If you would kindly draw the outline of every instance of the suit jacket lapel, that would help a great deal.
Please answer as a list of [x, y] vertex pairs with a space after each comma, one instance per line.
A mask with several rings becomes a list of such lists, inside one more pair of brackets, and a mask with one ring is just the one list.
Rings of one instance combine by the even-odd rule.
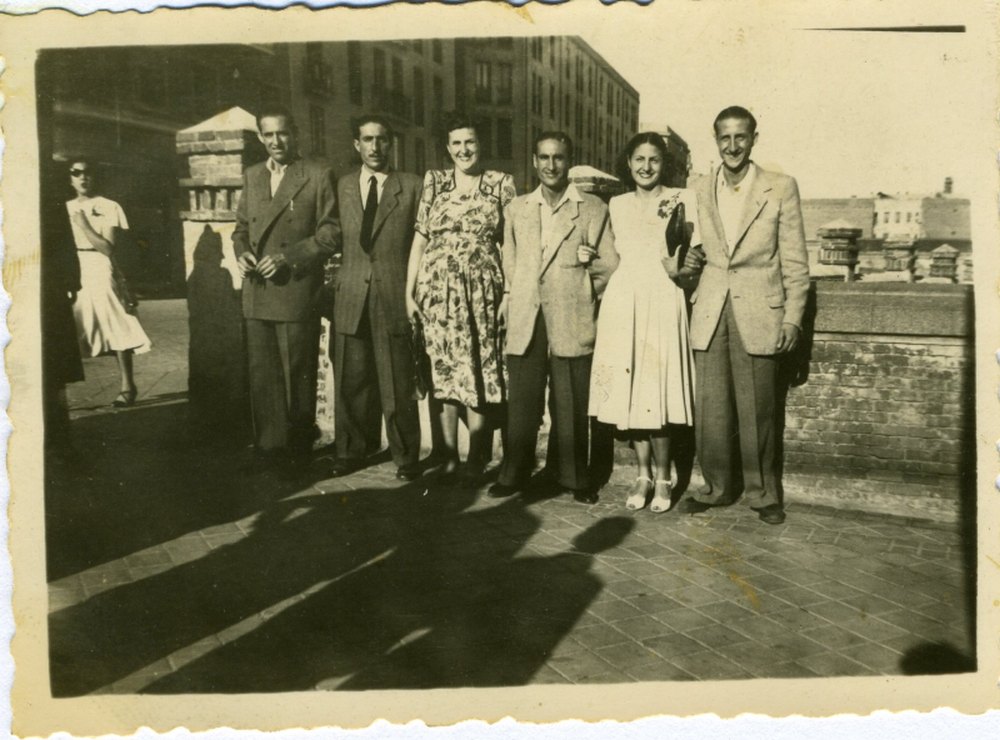
[[738, 236], [734, 241], [732, 251], [735, 254], [748, 230], [755, 219], [759, 216], [767, 202], [768, 193], [771, 189], [771, 185], [763, 171], [757, 168], [752, 190], [748, 195]]
[[[266, 231], [282, 212], [292, 202], [294, 197], [305, 184], [306, 179], [302, 160], [297, 160], [288, 166], [276, 192], [272, 198], [265, 213], [261, 227], [262, 231]], [[270, 173], [265, 168], [264, 173], [269, 178]], [[265, 185], [269, 189], [269, 182]]]
[[712, 220], [712, 224], [718, 236], [718, 242], [722, 247], [724, 256], [728, 259], [729, 251], [725, 229], [720, 216], [718, 200], [718, 190], [717, 185], [719, 174], [721, 168], [717, 168], [709, 179], [708, 186], [708, 199], [712, 206], [710, 209]]
[[389, 214], [397, 207], [401, 190], [399, 179], [394, 172], [390, 172], [384, 184], [381, 198], [380, 198], [372, 231], [373, 241], [380, 229], [385, 222]]
[[569, 199], [553, 216], [554, 220], [553, 227], [553, 238], [551, 243], [543, 245], [540, 274], [544, 274], [558, 252], [559, 248], [574, 229], [579, 215], [579, 203]]
[[360, 225], [363, 214], [363, 206], [360, 185], [360, 170], [355, 170], [346, 181], [344, 196], [338, 204], [341, 213], [342, 225], [346, 233], [349, 224], [360, 230]]

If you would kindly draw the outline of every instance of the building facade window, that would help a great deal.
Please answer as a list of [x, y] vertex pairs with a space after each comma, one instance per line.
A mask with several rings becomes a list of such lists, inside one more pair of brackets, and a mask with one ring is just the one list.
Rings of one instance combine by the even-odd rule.
[[476, 102], [483, 103], [489, 103], [491, 99], [491, 89], [492, 85], [491, 76], [491, 66], [489, 62], [483, 61], [476, 62], [475, 89], [474, 93]]
[[513, 70], [512, 65], [504, 63], [497, 64], [497, 98], [499, 103], [506, 104], [512, 102]]
[[386, 59], [384, 51], [380, 49], [375, 49], [373, 56], [374, 65], [373, 78], [373, 87], [378, 92], [383, 92], [386, 88]]
[[488, 118], [478, 118], [475, 122], [477, 136], [479, 144], [479, 149], [480, 157], [485, 159], [493, 156], [492, 120]]
[[[424, 78], [423, 71], [420, 67], [413, 69], [413, 92], [414, 114], [414, 123], [419, 126], [425, 126], [425, 101]], [[419, 152], [420, 148], [418, 145], [417, 149]]]
[[359, 106], [363, 101], [361, 59], [361, 50], [358, 42], [348, 42], [347, 49], [348, 82], [350, 102]]
[[326, 133], [325, 110], [322, 106], [310, 105], [309, 110], [311, 149], [314, 155], [322, 156], [326, 154]]
[[496, 136], [497, 150], [497, 157], [507, 159], [512, 157], [513, 149], [513, 133], [512, 120], [509, 118], [499, 118], [497, 121], [497, 132]]
[[424, 140], [421, 138], [416, 138], [414, 142], [415, 160], [415, 172], [422, 177], [426, 171], [426, 149]]

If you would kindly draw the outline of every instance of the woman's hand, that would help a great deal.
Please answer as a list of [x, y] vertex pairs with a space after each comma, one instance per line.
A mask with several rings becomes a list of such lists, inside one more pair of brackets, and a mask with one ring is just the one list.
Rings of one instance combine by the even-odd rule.
[[87, 229], [91, 225], [82, 210], [75, 210], [71, 212], [70, 216], [72, 223], [82, 229]]
[[423, 317], [417, 304], [416, 301], [412, 295], [408, 293], [405, 298], [406, 309], [408, 318], [411, 322], [416, 321], [422, 321]]
[[687, 250], [684, 262], [678, 269], [678, 276], [682, 278], [689, 278], [694, 277], [700, 274], [705, 264], [706, 258], [700, 246], [695, 246]]
[[502, 326], [507, 327], [508, 325], [509, 299], [509, 293], [504, 293], [498, 308], [498, 312], [499, 320]]

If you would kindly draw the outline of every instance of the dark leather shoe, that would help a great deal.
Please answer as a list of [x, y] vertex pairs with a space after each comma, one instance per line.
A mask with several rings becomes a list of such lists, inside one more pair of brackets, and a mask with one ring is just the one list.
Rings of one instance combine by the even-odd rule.
[[326, 473], [329, 478], [343, 477], [359, 470], [362, 466], [362, 462], [344, 458], [338, 458], [331, 464]]
[[683, 499], [678, 506], [679, 513], [686, 514], [696, 514], [705, 512], [713, 508], [713, 505], [698, 501], [692, 498]]
[[773, 504], [755, 510], [758, 514], [760, 520], [768, 524], [777, 525], [784, 523], [786, 516], [782, 506], [779, 504]]
[[506, 498], [514, 495], [520, 491], [521, 487], [517, 485], [510, 485], [502, 483], [498, 481], [490, 486], [487, 492], [487, 497], [490, 498], [497, 499]]
[[593, 489], [571, 489], [563, 488], [564, 492], [572, 493], [573, 497], [576, 502], [590, 505], [598, 503], [599, 497], [598, 492]]
[[421, 471], [418, 465], [414, 464], [408, 464], [397, 467], [395, 477], [399, 480], [409, 482], [416, 480], [421, 476]]

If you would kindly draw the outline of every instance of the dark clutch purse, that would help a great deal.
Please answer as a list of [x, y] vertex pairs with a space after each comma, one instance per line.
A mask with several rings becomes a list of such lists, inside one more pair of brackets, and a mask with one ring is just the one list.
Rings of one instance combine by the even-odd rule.
[[411, 352], [413, 363], [413, 370], [414, 390], [413, 395], [415, 400], [422, 400], [427, 397], [432, 388], [431, 362], [426, 350], [426, 344], [422, 324], [418, 319], [411, 323]]
[[668, 254], [671, 259], [676, 258], [678, 269], [683, 267], [687, 252], [691, 246], [689, 233], [687, 229], [685, 207], [683, 202], [678, 202], [671, 214], [665, 230], [665, 235]]

